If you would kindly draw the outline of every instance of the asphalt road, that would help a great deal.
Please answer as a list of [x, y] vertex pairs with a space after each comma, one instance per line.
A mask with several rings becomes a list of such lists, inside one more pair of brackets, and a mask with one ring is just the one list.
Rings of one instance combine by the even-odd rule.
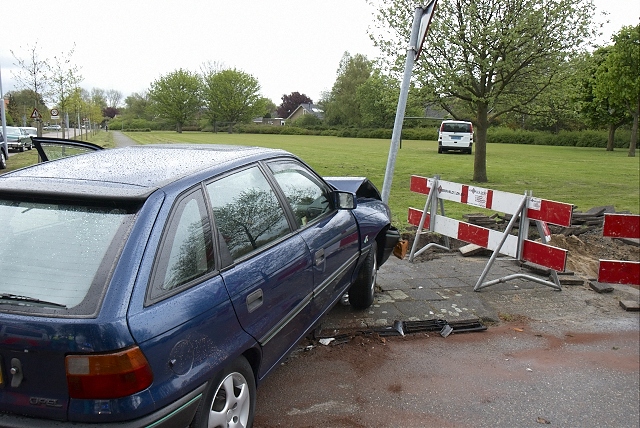
[[[381, 268], [378, 278], [381, 290], [372, 309], [358, 313], [345, 306], [336, 306], [323, 322], [322, 335], [340, 337], [351, 328], [351, 334], [346, 342], [323, 345], [316, 341], [306, 342], [259, 387], [255, 428], [289, 427], [510, 427], [639, 427], [640, 341], [638, 312], [626, 312], [619, 305], [620, 300], [638, 300], [638, 288], [617, 285], [612, 293], [598, 294], [586, 286], [566, 286], [561, 292], [527, 280], [518, 280], [473, 292], [472, 287], [487, 259], [465, 258], [451, 254], [427, 262], [413, 264], [393, 258]], [[437, 332], [409, 334], [404, 337], [382, 337], [363, 333], [398, 319], [411, 320], [443, 316], [452, 320], [476, 315], [487, 321], [488, 330], [481, 332], [453, 334], [445, 338]], [[492, 271], [501, 277], [519, 269], [513, 261], [501, 260]]]

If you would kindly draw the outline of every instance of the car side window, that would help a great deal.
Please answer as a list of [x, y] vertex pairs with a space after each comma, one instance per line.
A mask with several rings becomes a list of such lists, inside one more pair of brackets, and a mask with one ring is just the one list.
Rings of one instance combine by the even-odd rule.
[[234, 260], [242, 257], [275, 240], [288, 234], [290, 230], [285, 213], [268, 181], [258, 166], [254, 166], [214, 181], [206, 186], [211, 202], [216, 224]]
[[214, 255], [211, 229], [204, 198], [201, 191], [197, 190], [182, 198], [175, 207], [165, 231], [159, 255], [157, 259], [150, 299], [155, 302], [160, 297], [170, 294], [175, 290], [208, 272], [212, 271], [214, 267]]
[[332, 210], [329, 195], [330, 189], [312, 173], [305, 167], [296, 161], [276, 161], [268, 164], [275, 178], [286, 197], [291, 207], [297, 222], [298, 226], [303, 226], [326, 213]]

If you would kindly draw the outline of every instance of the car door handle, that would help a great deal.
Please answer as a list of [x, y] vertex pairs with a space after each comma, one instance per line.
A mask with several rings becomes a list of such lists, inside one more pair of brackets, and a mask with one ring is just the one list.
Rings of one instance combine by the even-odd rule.
[[262, 289], [258, 289], [247, 296], [246, 301], [248, 312], [250, 313], [254, 311], [263, 304], [263, 293]]
[[314, 262], [316, 267], [318, 267], [324, 263], [325, 259], [325, 253], [323, 249], [317, 250], [314, 256]]

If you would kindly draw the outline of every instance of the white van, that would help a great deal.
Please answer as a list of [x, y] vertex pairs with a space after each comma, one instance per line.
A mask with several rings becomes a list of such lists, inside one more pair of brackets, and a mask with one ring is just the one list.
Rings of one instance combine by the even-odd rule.
[[460, 151], [464, 153], [471, 154], [472, 152], [473, 138], [473, 126], [471, 122], [450, 120], [446, 120], [441, 123], [438, 136], [438, 153], [445, 153], [449, 151]]

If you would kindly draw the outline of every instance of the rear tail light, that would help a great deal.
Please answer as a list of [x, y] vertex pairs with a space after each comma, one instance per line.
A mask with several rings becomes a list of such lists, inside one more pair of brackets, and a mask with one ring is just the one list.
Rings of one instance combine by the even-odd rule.
[[70, 355], [66, 357], [66, 368], [69, 393], [70, 398], [87, 399], [112, 399], [127, 396], [146, 389], [152, 382], [153, 374], [149, 365], [141, 350], [137, 346], [116, 353], [104, 354]]

